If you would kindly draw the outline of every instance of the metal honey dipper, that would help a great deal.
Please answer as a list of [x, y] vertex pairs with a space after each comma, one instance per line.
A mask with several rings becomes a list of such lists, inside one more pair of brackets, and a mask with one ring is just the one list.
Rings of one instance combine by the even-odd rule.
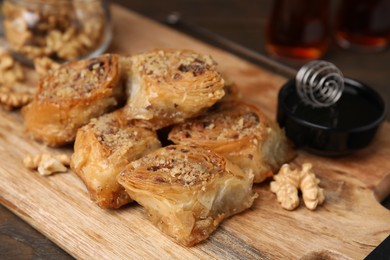
[[299, 96], [304, 103], [316, 108], [323, 107], [328, 107], [336, 103], [340, 98], [344, 89], [344, 78], [342, 72], [333, 64], [329, 62], [318, 60], [310, 62], [301, 67], [296, 76], [296, 89]]
[[298, 72], [295, 77], [284, 84], [278, 93], [278, 103], [277, 120], [280, 126], [284, 128], [287, 137], [291, 139], [296, 146], [319, 155], [330, 156], [336, 156], [345, 155], [369, 145], [373, 139], [379, 126], [386, 116], [386, 105], [380, 94], [363, 83], [344, 77], [340, 70], [333, 64], [325, 61], [313, 61], [304, 65]]

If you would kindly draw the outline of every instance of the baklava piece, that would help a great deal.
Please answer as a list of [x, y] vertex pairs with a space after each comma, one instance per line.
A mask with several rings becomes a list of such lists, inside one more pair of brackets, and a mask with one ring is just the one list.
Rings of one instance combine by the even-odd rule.
[[211, 234], [225, 218], [243, 211], [251, 206], [256, 196], [252, 191], [252, 177], [242, 172], [240, 168], [230, 162], [223, 157], [209, 150], [197, 147], [181, 146], [172, 145], [162, 148], [145, 156], [140, 159], [129, 164], [118, 176], [119, 183], [123, 185], [132, 198], [144, 207], [148, 211], [151, 221], [163, 232], [172, 237], [181, 244], [188, 246], [194, 245], [208, 238]]
[[132, 126], [128, 126], [122, 116], [122, 111], [119, 110], [102, 116], [97, 119], [92, 119], [90, 123], [84, 126], [78, 130], [74, 147], [74, 153], [71, 158], [71, 168], [81, 179], [85, 184], [93, 201], [103, 208], [117, 208], [131, 201], [131, 199], [124, 189], [116, 180], [118, 174], [124, 169], [127, 164], [156, 149], [160, 148], [160, 144], [155, 132], [140, 127]]
[[182, 122], [187, 118], [195, 116], [199, 114], [222, 98], [224, 95], [224, 81], [219, 73], [216, 69], [216, 62], [208, 55], [203, 55], [187, 50], [157, 50], [137, 55], [127, 58], [131, 68], [128, 72], [127, 88], [129, 99], [125, 108], [129, 118], [145, 123], [149, 128], [158, 129], [176, 123]]
[[277, 124], [268, 119], [256, 106], [240, 101], [235, 101], [232, 100], [218, 104], [206, 114], [178, 125], [174, 127], [170, 133], [168, 138], [176, 144], [189, 145], [198, 145], [214, 151], [224, 156], [232, 162], [236, 164], [245, 172], [249, 174], [254, 174], [254, 182], [258, 183], [263, 181], [279, 169], [282, 164], [292, 159], [294, 155], [294, 153], [284, 133]]
[[88, 123], [91, 118], [97, 117], [107, 112], [116, 106], [121, 99], [124, 99], [124, 90], [119, 75], [119, 69], [118, 56], [109, 54], [86, 60], [72, 62], [64, 64], [58, 69], [52, 70], [42, 77], [39, 83], [38, 91], [32, 102], [22, 110], [23, 114], [26, 130], [34, 138], [50, 146], [59, 146], [74, 141], [76, 134], [78, 128]]

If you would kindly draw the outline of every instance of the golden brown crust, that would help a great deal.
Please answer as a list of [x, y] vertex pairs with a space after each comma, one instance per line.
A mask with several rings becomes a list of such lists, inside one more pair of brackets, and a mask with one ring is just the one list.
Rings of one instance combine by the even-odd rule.
[[189, 246], [194, 245], [208, 238], [209, 236], [225, 218], [249, 208], [256, 196], [252, 192], [252, 176], [245, 174], [237, 167], [223, 157], [211, 151], [199, 147], [174, 145], [159, 149], [126, 166], [125, 170], [118, 175], [118, 181], [122, 184], [133, 199], [146, 208], [152, 221], [157, 227], [180, 243]]
[[118, 104], [123, 95], [123, 90], [119, 75], [118, 56], [107, 54], [96, 58], [68, 63], [63, 65], [58, 69], [51, 71], [40, 79], [37, 93], [33, 101], [23, 109], [23, 113], [26, 130], [33, 137], [51, 146], [57, 146], [72, 142], [74, 139], [78, 128], [88, 123], [91, 118], [97, 117], [107, 112]]
[[288, 142], [283, 132], [276, 124], [271, 121], [255, 106], [241, 101], [228, 100], [215, 106], [209, 113], [176, 126], [172, 130], [169, 135], [169, 139], [177, 144], [190, 145], [198, 145], [212, 150], [223, 155], [231, 161], [241, 167], [245, 172], [254, 174], [254, 182], [261, 182], [271, 175], [285, 162], [291, 159], [294, 155], [293, 151]]
[[136, 121], [147, 121], [146, 124], [156, 129], [176, 123], [182, 122], [186, 119], [197, 115], [212, 105], [224, 96], [224, 81], [216, 69], [216, 63], [210, 56], [198, 54], [192, 51], [186, 50], [157, 50], [137, 55], [130, 57], [128, 61], [131, 67], [128, 73], [129, 77], [127, 88], [129, 95], [128, 103], [126, 107], [126, 112], [130, 118]]
[[130, 162], [137, 159], [151, 151], [160, 147], [160, 143], [158, 140], [155, 132], [140, 127], [132, 126], [128, 126], [122, 115], [122, 111], [119, 110], [112, 113], [104, 115], [97, 119], [92, 119], [90, 123], [78, 130], [74, 147], [74, 153], [71, 159], [71, 168], [83, 181], [88, 189], [92, 200], [98, 204], [101, 208], [118, 208], [132, 200], [116, 180], [118, 173]]

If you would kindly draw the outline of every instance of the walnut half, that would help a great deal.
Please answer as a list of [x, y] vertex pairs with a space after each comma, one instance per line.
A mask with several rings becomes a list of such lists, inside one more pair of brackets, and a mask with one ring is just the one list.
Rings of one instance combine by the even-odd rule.
[[46, 176], [51, 175], [55, 173], [66, 172], [68, 170], [66, 166], [69, 166], [70, 159], [68, 155], [62, 154], [58, 155], [54, 155], [43, 153], [45, 154], [41, 154], [34, 156], [26, 156], [23, 161], [24, 166], [29, 169], [36, 169], [40, 175]]
[[318, 206], [316, 205], [320, 205], [324, 202], [325, 198], [324, 194], [323, 189], [318, 186], [319, 182], [321, 181], [317, 178], [312, 170], [312, 166], [310, 163], [306, 163], [302, 165], [301, 176], [300, 187], [302, 194], [303, 199], [306, 207], [312, 210], [313, 210]]
[[305, 205], [308, 209], [313, 210], [324, 202], [325, 198], [324, 194], [323, 189], [318, 186], [319, 182], [320, 182], [312, 170], [312, 164], [308, 163], [304, 163], [302, 166], [302, 170], [298, 172], [298, 169], [292, 170], [288, 164], [284, 164], [281, 168], [278, 174], [274, 176], [274, 180], [270, 184], [270, 188], [272, 192], [276, 193], [277, 199], [283, 208], [288, 210], [292, 210], [298, 207], [299, 205], [298, 189], [301, 189], [302, 195]]
[[0, 49], [0, 107], [1, 107], [7, 110], [11, 110], [16, 108], [20, 108], [30, 102], [33, 97], [35, 91], [35, 87], [30, 87], [22, 83], [25, 81], [25, 75], [23, 67], [20, 63], [15, 60], [9, 52], [4, 49]]
[[15, 83], [15, 82], [19, 82], [24, 81], [25, 77], [25, 74], [22, 65], [14, 59], [10, 53], [4, 49], [0, 49], [0, 84], [3, 85], [11, 85]]

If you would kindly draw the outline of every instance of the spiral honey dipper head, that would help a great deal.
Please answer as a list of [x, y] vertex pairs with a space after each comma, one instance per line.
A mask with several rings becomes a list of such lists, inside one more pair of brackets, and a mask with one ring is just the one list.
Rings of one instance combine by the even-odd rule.
[[305, 64], [298, 72], [296, 76], [296, 87], [298, 94], [303, 102], [314, 107], [327, 107], [336, 103], [341, 96], [344, 88], [344, 77], [340, 70], [333, 64], [329, 62], [316, 60]]

